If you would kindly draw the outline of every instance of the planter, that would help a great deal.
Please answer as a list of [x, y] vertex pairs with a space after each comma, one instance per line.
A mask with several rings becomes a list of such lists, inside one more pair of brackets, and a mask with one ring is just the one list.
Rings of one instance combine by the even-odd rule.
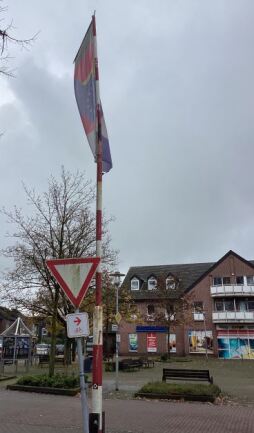
[[62, 388], [44, 387], [40, 387], [23, 385], [19, 385], [15, 384], [17, 385], [7, 385], [6, 389], [10, 390], [41, 393], [48, 394], [61, 395], [70, 396], [74, 396], [78, 393], [80, 392], [80, 388], [76, 388], [66, 389]]
[[216, 398], [216, 396], [210, 395], [205, 395], [185, 394], [178, 394], [148, 393], [143, 393], [139, 392], [135, 394], [135, 397], [138, 397], [150, 399], [154, 399], [175, 400], [196, 401], [207, 402], [214, 402]]

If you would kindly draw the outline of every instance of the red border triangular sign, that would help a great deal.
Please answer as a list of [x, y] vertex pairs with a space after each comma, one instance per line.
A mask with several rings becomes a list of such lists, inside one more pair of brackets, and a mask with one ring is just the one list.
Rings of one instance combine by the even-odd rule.
[[78, 308], [82, 301], [87, 291], [94, 274], [101, 259], [97, 258], [80, 258], [58, 259], [46, 260], [47, 267], [48, 267], [52, 275], [57, 281], [65, 293], [68, 298], [74, 306]]

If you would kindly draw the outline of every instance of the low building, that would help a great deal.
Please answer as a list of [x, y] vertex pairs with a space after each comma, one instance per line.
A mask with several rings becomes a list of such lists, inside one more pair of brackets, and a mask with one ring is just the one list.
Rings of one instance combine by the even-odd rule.
[[[254, 359], [254, 261], [248, 261], [231, 250], [215, 263], [201, 263], [135, 267], [130, 268], [123, 282], [123, 286], [129, 289], [142, 319], [128, 323], [122, 320], [119, 327], [120, 341], [119, 353], [123, 355], [166, 354], [169, 342], [171, 352], [179, 356], [193, 354], [213, 355], [220, 358], [231, 359]], [[164, 318], [169, 318], [167, 303], [169, 298], [172, 308], [170, 321], [163, 320], [163, 298], [161, 288], [165, 296]], [[178, 311], [173, 311], [180, 299], [182, 304], [180, 317]]]

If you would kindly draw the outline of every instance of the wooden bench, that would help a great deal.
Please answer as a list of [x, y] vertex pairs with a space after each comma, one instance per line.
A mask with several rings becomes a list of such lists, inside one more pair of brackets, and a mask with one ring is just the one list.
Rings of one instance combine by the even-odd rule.
[[129, 370], [140, 369], [142, 366], [142, 361], [139, 359], [124, 359], [119, 362], [119, 370]]
[[154, 360], [147, 358], [149, 357], [144, 356], [140, 358], [139, 358], [142, 363], [142, 367], [146, 368], [153, 367], [154, 367]]
[[179, 369], [173, 369], [163, 368], [163, 375], [162, 380], [166, 382], [168, 380], [176, 380], [197, 381], [206, 381], [212, 384], [213, 382], [213, 378], [214, 377], [210, 376], [209, 370], [201, 370]]

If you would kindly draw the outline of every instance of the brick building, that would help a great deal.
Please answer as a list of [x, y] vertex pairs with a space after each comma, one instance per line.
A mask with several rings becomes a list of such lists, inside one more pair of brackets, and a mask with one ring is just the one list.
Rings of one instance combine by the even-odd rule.
[[156, 320], [156, 312], [158, 308], [158, 281], [163, 282], [166, 291], [172, 300], [172, 304], [181, 297], [188, 302], [189, 308], [184, 313], [184, 320], [171, 326], [170, 341], [171, 352], [178, 355], [199, 354], [207, 354], [227, 359], [238, 358], [249, 358], [254, 359], [254, 261], [248, 261], [232, 251], [230, 251], [215, 263], [200, 263], [157, 266], [131, 267], [122, 284], [131, 291], [132, 296], [141, 315], [142, 319], [139, 323], [127, 323], [122, 320], [119, 327], [121, 339], [119, 350], [121, 355], [160, 354], [167, 352], [168, 336], [167, 328]]

